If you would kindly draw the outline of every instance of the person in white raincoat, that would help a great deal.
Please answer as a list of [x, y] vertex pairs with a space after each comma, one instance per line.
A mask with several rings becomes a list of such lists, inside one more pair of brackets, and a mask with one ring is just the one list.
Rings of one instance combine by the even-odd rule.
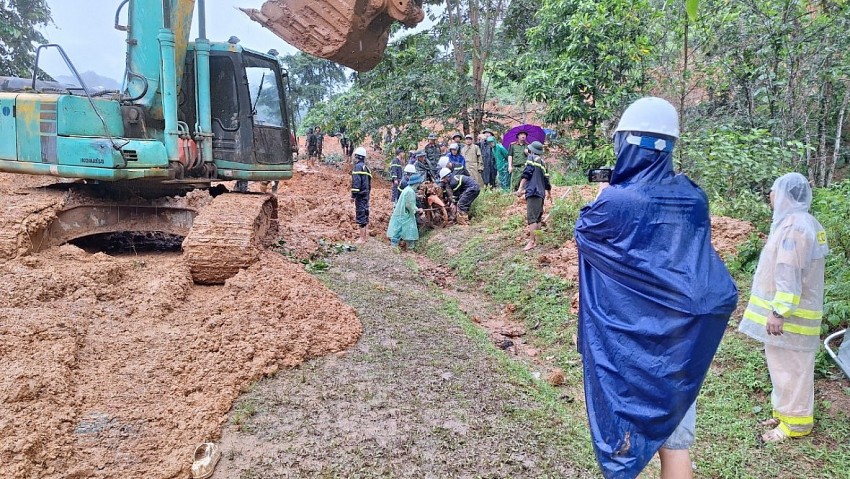
[[423, 183], [424, 179], [420, 174], [414, 174], [407, 182], [407, 186], [403, 189], [395, 205], [387, 230], [387, 235], [391, 242], [392, 246], [397, 247], [401, 239], [406, 242], [408, 249], [412, 249], [419, 238], [419, 233], [416, 218], [417, 209], [416, 200], [416, 189]]
[[761, 437], [764, 442], [778, 442], [788, 438], [809, 435], [813, 428], [815, 355], [820, 343], [821, 321], [823, 314], [824, 282], [824, 263], [828, 248], [826, 234], [820, 223], [808, 212], [812, 201], [812, 190], [805, 177], [797, 173], [789, 173], [777, 179], [771, 189], [770, 199], [774, 211], [770, 233], [760, 257], [753, 281], [752, 294], [738, 330], [765, 344], [766, 357], [773, 388], [772, 395], [773, 417], [763, 422], [762, 426], [773, 427]]

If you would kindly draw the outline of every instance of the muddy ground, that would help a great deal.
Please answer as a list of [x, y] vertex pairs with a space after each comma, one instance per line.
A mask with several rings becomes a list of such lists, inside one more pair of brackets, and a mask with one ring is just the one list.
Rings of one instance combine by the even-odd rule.
[[[68, 245], [0, 263], [0, 455], [0, 477], [43, 478], [135, 477], [187, 478], [194, 443], [217, 439], [232, 403], [255, 379], [312, 358], [349, 348], [362, 332], [355, 311], [305, 271], [303, 265], [274, 252], [264, 253], [256, 264], [219, 286], [195, 286], [179, 253], [154, 253], [112, 256]], [[38, 222], [52, 210], [39, 207], [39, 191], [28, 188], [45, 184], [44, 178], [0, 174], [0, 219], [7, 222], [20, 213], [23, 196], [27, 221]]]
[[[570, 435], [567, 425], [523, 422], [536, 408], [522, 385], [506, 382], [504, 373], [446, 313], [443, 292], [484, 312], [470, 313], [491, 328], [491, 338], [511, 332], [510, 313], [454, 286], [447, 270], [433, 264], [423, 268], [414, 255], [393, 255], [383, 236], [390, 213], [388, 184], [376, 175], [372, 200], [372, 243], [359, 251], [336, 257], [322, 285], [302, 265], [329, 246], [354, 240], [357, 234], [344, 165], [309, 167], [299, 161], [295, 179], [282, 184], [278, 195], [282, 242], [223, 286], [194, 286], [179, 252], [109, 255], [69, 245], [0, 263], [0, 440], [0, 477], [116, 477], [187, 478], [192, 447], [203, 440], [218, 440], [230, 410], [230, 423], [221, 442], [225, 455], [216, 477], [367, 477], [375, 475], [417, 477], [575, 477], [583, 475], [553, 445], [552, 434]], [[48, 178], [0, 174], [0, 235], [9, 233], [23, 210], [29, 223], [37, 224], [51, 214], [51, 202], [30, 189], [54, 182]], [[547, 253], [563, 274], [573, 276], [570, 244]], [[262, 383], [230, 409], [237, 397], [259, 378], [284, 370]], [[335, 354], [353, 346], [363, 330], [364, 336], [349, 353]], [[518, 339], [515, 348], [533, 357]], [[330, 354], [325, 360], [301, 362]]]
[[[434, 478], [465, 477], [589, 477], [586, 472], [574, 469], [572, 459], [557, 447], [553, 437], [570, 438], [571, 427], [554, 421], [527, 421], [542, 407], [531, 398], [527, 385], [510, 383], [503, 368], [461, 328], [459, 321], [446, 313], [447, 298], [430, 281], [431, 274], [415, 263], [412, 254], [390, 254], [386, 245], [374, 241], [357, 251], [337, 257], [334, 267], [322, 276], [324, 282], [357, 310], [363, 320], [364, 333], [357, 345], [346, 353], [302, 364], [296, 369], [261, 382], [235, 405], [236, 420], [225, 429], [221, 445], [225, 452], [214, 478], [389, 477]], [[481, 316], [497, 313], [474, 294], [454, 293], [464, 308], [472, 308]]]

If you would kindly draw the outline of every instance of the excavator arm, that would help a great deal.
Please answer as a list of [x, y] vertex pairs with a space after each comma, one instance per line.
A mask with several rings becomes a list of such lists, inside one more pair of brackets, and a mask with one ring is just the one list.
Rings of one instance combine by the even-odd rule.
[[388, 41], [390, 27], [394, 21], [398, 21], [408, 26], [414, 26], [423, 20], [422, 0], [267, 0], [260, 9], [241, 9], [251, 18], [264, 26], [300, 50], [317, 57], [328, 59], [361, 72], [374, 68], [381, 60]]

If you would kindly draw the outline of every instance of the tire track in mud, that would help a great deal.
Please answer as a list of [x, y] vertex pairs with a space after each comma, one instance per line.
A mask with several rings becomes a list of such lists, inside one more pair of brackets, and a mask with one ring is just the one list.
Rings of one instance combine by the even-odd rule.
[[527, 386], [512, 383], [492, 355], [468, 337], [456, 320], [446, 313], [446, 297], [434, 290], [423, 275], [416, 274], [412, 255], [392, 253], [387, 246], [373, 240], [356, 252], [337, 257], [332, 268], [320, 278], [358, 312], [365, 329], [357, 345], [347, 352], [308, 362], [258, 383], [235, 405], [221, 442], [223, 457], [213, 478], [254, 477], [272, 478], [329, 477], [582, 477], [558, 446], [558, 439], [570, 436], [568, 427], [546, 414], [528, 394]]

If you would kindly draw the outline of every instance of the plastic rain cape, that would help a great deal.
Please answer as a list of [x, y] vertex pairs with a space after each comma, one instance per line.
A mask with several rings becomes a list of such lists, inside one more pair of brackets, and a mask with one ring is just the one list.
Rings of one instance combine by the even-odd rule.
[[595, 201], [582, 209], [575, 230], [580, 262], [579, 351], [583, 357], [585, 396], [594, 450], [605, 478], [635, 478], [681, 421], [697, 395], [737, 301], [737, 289], [724, 264], [710, 244], [710, 222], [706, 195], [684, 175], [674, 175], [671, 154], [621, 142], [611, 184]]

